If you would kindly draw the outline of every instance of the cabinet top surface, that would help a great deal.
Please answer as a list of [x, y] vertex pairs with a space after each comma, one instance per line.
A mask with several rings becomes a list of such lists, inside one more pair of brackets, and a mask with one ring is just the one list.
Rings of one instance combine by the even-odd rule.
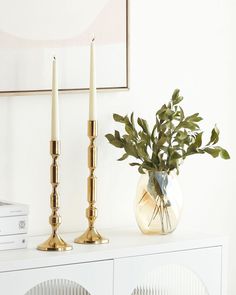
[[176, 251], [190, 250], [209, 247], [215, 247], [224, 245], [226, 239], [223, 237], [205, 234], [195, 233], [181, 233], [177, 231], [171, 234], [165, 236], [149, 235], [144, 235], [140, 233], [138, 229], [129, 229], [119, 230], [115, 229], [113, 230], [101, 230], [101, 233], [110, 240], [109, 244], [97, 245], [82, 245], [74, 244], [73, 240], [79, 236], [79, 233], [62, 234], [61, 236], [68, 242], [72, 243], [73, 247], [73, 250], [64, 252], [46, 252], [36, 250], [37, 245], [43, 242], [47, 237], [43, 236], [33, 237], [29, 238], [28, 248], [19, 250], [0, 251], [0, 272], [12, 271], [25, 269], [36, 268], [78, 263], [82, 263], [128, 257], [152, 254], [158, 254]]

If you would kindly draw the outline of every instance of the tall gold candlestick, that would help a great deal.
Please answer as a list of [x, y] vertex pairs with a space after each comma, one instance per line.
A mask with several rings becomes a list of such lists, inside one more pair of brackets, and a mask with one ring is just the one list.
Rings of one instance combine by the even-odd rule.
[[89, 206], [86, 210], [86, 216], [88, 220], [88, 228], [83, 235], [75, 239], [74, 243], [83, 244], [99, 244], [108, 243], [109, 240], [101, 236], [94, 226], [95, 221], [97, 217], [97, 208], [95, 207], [96, 197], [96, 187], [97, 179], [94, 173], [96, 166], [96, 156], [97, 150], [95, 144], [95, 140], [97, 136], [97, 120], [88, 120], [88, 136], [90, 140], [90, 144], [88, 148], [88, 167], [90, 171], [90, 174], [87, 181], [87, 198]]
[[47, 251], [64, 251], [71, 250], [72, 246], [68, 244], [61, 238], [57, 232], [59, 227], [61, 223], [61, 217], [58, 212], [59, 208], [59, 195], [57, 190], [59, 183], [58, 169], [59, 169], [57, 161], [60, 154], [60, 141], [55, 140], [51, 140], [53, 141], [50, 141], [50, 151], [52, 158], [52, 164], [50, 170], [51, 178], [52, 192], [50, 198], [50, 205], [52, 212], [49, 218], [49, 222], [52, 228], [52, 232], [49, 238], [44, 243], [40, 244], [37, 248], [38, 250]]

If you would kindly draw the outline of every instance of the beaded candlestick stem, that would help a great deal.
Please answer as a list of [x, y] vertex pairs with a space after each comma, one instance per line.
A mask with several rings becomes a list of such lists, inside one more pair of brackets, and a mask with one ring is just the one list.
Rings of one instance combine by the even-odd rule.
[[97, 136], [97, 120], [88, 120], [88, 136], [90, 140], [90, 144], [88, 148], [88, 165], [90, 172], [88, 179], [87, 186], [87, 195], [89, 206], [86, 210], [86, 216], [88, 220], [88, 228], [83, 235], [75, 239], [74, 243], [83, 244], [98, 244], [109, 243], [108, 239], [102, 237], [99, 233], [94, 226], [95, 221], [97, 217], [97, 208], [95, 207], [96, 197], [96, 185], [97, 179], [94, 173], [96, 166], [96, 154], [97, 152], [95, 144], [95, 140]]
[[52, 192], [50, 198], [50, 204], [52, 212], [52, 213], [49, 218], [49, 222], [52, 228], [52, 232], [48, 240], [41, 244], [37, 247], [38, 250], [47, 251], [64, 251], [71, 250], [72, 246], [68, 244], [61, 238], [57, 232], [59, 227], [61, 223], [61, 217], [58, 212], [59, 208], [59, 196], [57, 190], [57, 188], [59, 184], [58, 169], [58, 165], [57, 161], [60, 154], [60, 141], [56, 140], [52, 140], [50, 143], [50, 150], [53, 162], [52, 163], [50, 171], [51, 173], [51, 178]]

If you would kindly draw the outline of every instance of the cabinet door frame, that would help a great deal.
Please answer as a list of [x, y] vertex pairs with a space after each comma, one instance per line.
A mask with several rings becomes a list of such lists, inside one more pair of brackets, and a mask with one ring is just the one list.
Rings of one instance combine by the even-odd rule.
[[184, 266], [192, 271], [197, 275], [206, 287], [208, 289], [209, 295], [221, 295], [227, 293], [222, 293], [223, 289], [222, 276], [222, 246], [194, 249], [179, 251], [161, 253], [132, 257], [114, 259], [114, 295], [131, 295], [134, 289], [139, 283], [142, 278], [146, 275], [148, 269], [154, 271], [159, 266], [172, 264], [176, 264]]
[[103, 261], [64, 265], [29, 269], [14, 271], [4, 272], [0, 273], [0, 294], [9, 295], [15, 294], [20, 295], [24, 295], [30, 290], [37, 285], [45, 281], [56, 279], [66, 279], [77, 283], [88, 291], [92, 295], [102, 295], [106, 294], [109, 295], [113, 293], [113, 260], [105, 260]]

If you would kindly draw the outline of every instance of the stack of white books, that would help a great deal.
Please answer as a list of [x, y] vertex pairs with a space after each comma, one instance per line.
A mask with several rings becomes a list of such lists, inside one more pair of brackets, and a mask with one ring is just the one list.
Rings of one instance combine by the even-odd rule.
[[0, 250], [5, 250], [25, 248], [27, 247], [27, 242], [28, 220], [28, 206], [23, 204], [14, 203], [6, 201], [0, 201]]

